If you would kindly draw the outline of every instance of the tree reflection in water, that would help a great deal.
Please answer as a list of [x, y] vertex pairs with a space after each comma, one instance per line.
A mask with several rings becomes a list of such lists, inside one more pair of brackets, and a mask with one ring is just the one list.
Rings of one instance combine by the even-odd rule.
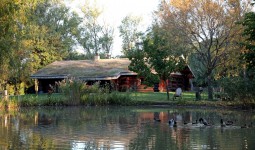
[[[255, 149], [253, 142], [255, 139], [254, 128], [249, 128], [241, 129], [241, 124], [246, 123], [254, 122], [254, 114], [248, 112], [208, 109], [173, 108], [127, 107], [82, 107], [50, 108], [26, 109], [24, 108], [18, 111], [0, 112], [0, 149], [140, 149], [225, 149]], [[199, 119], [201, 116], [214, 125], [210, 127], [206, 127], [191, 123]], [[223, 128], [220, 124], [220, 119], [227, 120], [235, 120], [233, 126]], [[177, 127], [169, 127], [168, 122], [171, 118], [177, 120]], [[161, 121], [155, 121], [154, 117], [160, 120]]]

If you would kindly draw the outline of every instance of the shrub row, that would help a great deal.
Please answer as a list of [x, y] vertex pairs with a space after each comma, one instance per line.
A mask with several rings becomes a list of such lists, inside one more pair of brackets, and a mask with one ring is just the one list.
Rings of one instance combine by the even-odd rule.
[[86, 105], [129, 105], [131, 102], [131, 98], [128, 92], [124, 94], [116, 91], [111, 91], [111, 85], [105, 84], [107, 85], [101, 86], [100, 87], [100, 82], [96, 82], [96, 83], [90, 86], [83, 82], [78, 80], [66, 80], [68, 81], [63, 81], [59, 83], [59, 85], [61, 92], [65, 94], [68, 98], [67, 103], [69, 105], [81, 105], [79, 104]]
[[130, 105], [132, 102], [130, 94], [128, 92], [122, 93], [115, 91], [110, 91], [110, 85], [105, 85], [107, 86], [100, 87], [100, 83], [98, 82], [93, 85], [89, 86], [85, 83], [81, 81], [77, 80], [67, 80], [58, 83], [59, 85], [60, 93], [46, 94], [38, 94], [40, 95], [33, 94], [18, 96], [9, 96], [8, 100], [0, 99], [0, 108], [16, 107], [39, 106], [63, 106], [84, 105], [88, 105], [92, 106], [99, 105]]
[[238, 77], [228, 77], [230, 78], [225, 78], [219, 81], [220, 85], [224, 90], [224, 94], [225, 92], [229, 98], [230, 99], [240, 101], [244, 103], [247, 103], [254, 102], [255, 96], [255, 89], [254, 91], [255, 83], [255, 79], [251, 79]]

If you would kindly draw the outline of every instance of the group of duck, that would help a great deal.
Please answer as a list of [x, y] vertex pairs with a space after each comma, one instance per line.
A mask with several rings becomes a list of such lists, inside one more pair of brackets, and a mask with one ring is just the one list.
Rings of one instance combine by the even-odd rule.
[[[182, 124], [186, 125], [190, 124], [191, 125], [206, 126], [212, 126], [214, 125], [206, 121], [206, 119], [202, 118], [198, 119], [200, 120], [196, 120], [196, 121], [191, 123], [185, 122]], [[222, 118], [220, 121], [220, 126], [223, 127], [233, 126], [234, 125], [234, 121], [229, 120], [225, 122]], [[177, 123], [176, 120], [172, 119], [171, 118], [168, 122], [169, 126], [172, 127], [177, 127]], [[252, 121], [249, 125], [245, 124], [242, 126], [240, 127], [243, 128], [253, 128], [253, 124]], [[159, 122], [161, 122], [161, 120], [156, 118], [154, 118], [154, 121]]]

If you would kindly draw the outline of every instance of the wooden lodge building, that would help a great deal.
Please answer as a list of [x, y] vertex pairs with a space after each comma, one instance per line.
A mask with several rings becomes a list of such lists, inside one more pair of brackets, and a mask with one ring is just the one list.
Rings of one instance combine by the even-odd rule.
[[[137, 77], [137, 73], [127, 70], [130, 63], [130, 60], [124, 58], [120, 59], [101, 59], [99, 58], [94, 60], [82, 60], [60, 61], [56, 61], [37, 71], [35, 74], [31, 75], [31, 79], [35, 79], [35, 91], [41, 93], [46, 93], [50, 90], [50, 85], [54, 86], [56, 83], [65, 79], [78, 79], [83, 81], [88, 84], [92, 84], [98, 81], [102, 84], [108, 83], [114, 86], [115, 90], [121, 91], [125, 91], [131, 89], [135, 90], [139, 92], [153, 92], [165, 91], [165, 85], [161, 82], [153, 87], [147, 87], [143, 83], [143, 79]], [[173, 91], [179, 87], [186, 91], [191, 90], [193, 86], [191, 80], [192, 82], [193, 75], [189, 67], [185, 67], [181, 72], [175, 73], [171, 73], [171, 80], [169, 80], [169, 90]]]

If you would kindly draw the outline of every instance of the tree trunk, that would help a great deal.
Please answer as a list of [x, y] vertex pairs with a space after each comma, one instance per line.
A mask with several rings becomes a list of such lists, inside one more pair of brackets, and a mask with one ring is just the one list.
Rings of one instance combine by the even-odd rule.
[[210, 73], [207, 78], [208, 78], [208, 83], [207, 81], [208, 85], [208, 100], [213, 100], [213, 93], [212, 80], [212, 76]]
[[169, 93], [168, 84], [167, 80], [164, 80], [165, 85], [167, 93], [167, 100], [171, 99], [169, 97]]

